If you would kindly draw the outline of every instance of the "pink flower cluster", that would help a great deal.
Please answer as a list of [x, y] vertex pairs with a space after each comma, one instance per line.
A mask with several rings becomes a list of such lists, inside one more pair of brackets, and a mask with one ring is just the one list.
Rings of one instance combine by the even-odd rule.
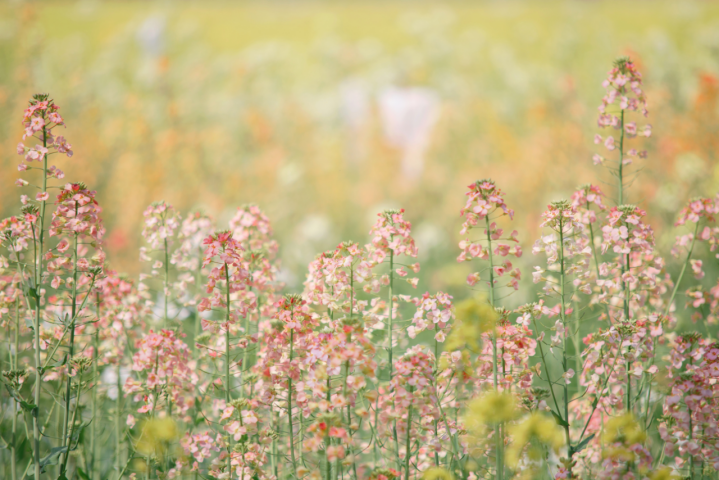
[[124, 388], [125, 394], [138, 394], [135, 400], [141, 399], [146, 403], [136, 411], [140, 413], [152, 412], [156, 409], [161, 395], [165, 397], [184, 414], [194, 403], [194, 385], [198, 380], [197, 374], [191, 367], [189, 363], [189, 350], [186, 344], [171, 330], [162, 330], [158, 333], [150, 332], [137, 341], [135, 346], [136, 352], [133, 356], [132, 370], [143, 375], [141, 379], [128, 378]]

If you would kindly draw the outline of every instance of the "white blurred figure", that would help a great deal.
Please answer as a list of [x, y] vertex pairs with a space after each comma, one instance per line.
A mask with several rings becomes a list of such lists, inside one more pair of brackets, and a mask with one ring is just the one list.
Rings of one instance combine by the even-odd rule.
[[143, 54], [138, 62], [138, 66], [134, 73], [137, 81], [143, 84], [147, 87], [163, 87], [163, 83], [157, 83], [161, 80], [162, 62], [166, 47], [165, 37], [166, 21], [164, 17], [160, 15], [148, 16], [145, 21], [141, 23], [136, 32], [136, 40]]
[[439, 99], [435, 92], [429, 88], [415, 87], [396, 87], [392, 86], [385, 89], [379, 96], [379, 108], [383, 131], [388, 143], [402, 151], [402, 172], [405, 177], [411, 180], [419, 178], [424, 170], [424, 157], [430, 144], [431, 135], [439, 117]]
[[365, 145], [364, 138], [367, 124], [370, 114], [370, 96], [367, 88], [363, 81], [357, 78], [349, 78], [341, 83], [339, 87], [340, 101], [340, 111], [341, 117], [346, 129], [347, 141], [347, 158], [351, 164], [359, 164], [365, 156]]
[[139, 27], [137, 31], [136, 36], [138, 42], [148, 56], [155, 57], [159, 56], [164, 53], [165, 46], [164, 35], [166, 25], [166, 21], [164, 17], [159, 15], [154, 15], [147, 18]]

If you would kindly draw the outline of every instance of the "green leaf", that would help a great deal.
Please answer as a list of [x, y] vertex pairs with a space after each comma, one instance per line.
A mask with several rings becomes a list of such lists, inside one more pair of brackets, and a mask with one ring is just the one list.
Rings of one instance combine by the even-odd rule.
[[592, 434], [585, 438], [578, 444], [574, 448], [574, 453], [577, 453], [584, 449], [589, 442], [595, 437], [595, 434]]
[[21, 405], [22, 409], [27, 410], [25, 411], [32, 412], [36, 407], [36, 405], [28, 402], [22, 399], [18, 392], [13, 388], [6, 384], [5, 385], [11, 396]]
[[569, 424], [564, 420], [563, 420], [561, 416], [560, 416], [552, 410], [551, 412], [557, 423], [559, 425], [563, 427], [569, 427]]
[[34, 330], [34, 323], [32, 319], [26, 317], [25, 320], [26, 325], [29, 329]]
[[68, 355], [63, 355], [60, 359], [52, 364], [47, 365], [46, 367], [42, 367], [41, 373], [52, 370], [52, 369], [60, 367], [66, 364], [68, 359]]
[[91, 480], [88, 474], [84, 472], [84, 471], [82, 468], [78, 467], [76, 471], [81, 480]]
[[48, 366], [48, 368], [54, 368], [62, 366], [66, 364], [68, 356], [67, 355], [63, 355], [63, 356], [61, 359], [54, 363]]
[[88, 420], [90, 421], [84, 422], [76, 429], [74, 433], [73, 432], [72, 442], [78, 442], [79, 439], [86, 427], [90, 425], [92, 422], [92, 420]]
[[60, 455], [67, 452], [68, 448], [66, 445], [62, 447], [55, 447], [51, 449], [50, 453], [41, 459], [40, 458], [40, 463], [41, 469], [48, 465], [55, 465], [58, 463]]
[[[52, 448], [48, 455], [40, 459], [40, 472], [44, 474], [46, 465], [55, 465], [58, 463], [60, 455], [67, 451], [67, 446], [63, 447], [56, 447]], [[27, 476], [29, 477], [33, 477], [35, 473], [34, 468], [28, 469]], [[57, 480], [67, 480], [67, 478], [62, 474]]]

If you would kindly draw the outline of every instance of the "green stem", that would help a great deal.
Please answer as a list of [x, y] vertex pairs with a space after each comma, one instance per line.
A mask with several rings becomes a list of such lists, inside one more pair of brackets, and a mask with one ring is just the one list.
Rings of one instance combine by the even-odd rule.
[[[42, 282], [43, 262], [44, 240], [44, 223], [46, 208], [46, 201], [42, 199], [40, 209], [39, 228], [39, 252], [35, 251], [34, 265], [35, 269], [35, 300], [36, 298], [34, 325], [34, 353], [35, 371], [36, 375], [34, 387], [34, 402], [35, 406], [32, 411], [33, 423], [33, 435], [34, 477], [36, 480], [40, 480], [40, 451], [39, 408], [41, 396], [41, 380], [42, 373], [40, 357], [40, 334], [41, 304], [40, 299]], [[48, 159], [46, 153], [43, 158], [42, 180], [43, 184], [42, 192], [47, 192], [47, 167]], [[47, 149], [47, 129], [43, 125], [43, 146]]]
[[[288, 418], [289, 434], [291, 458], [292, 472], [295, 478], [297, 478], [297, 465], [295, 455], [292, 410], [292, 384], [291, 371], [288, 380], [288, 394], [287, 400]], [[290, 330], [290, 369], [292, 368], [291, 363], [293, 359], [294, 349], [294, 330]], [[293, 315], [293, 310], [290, 314]]]
[[666, 317], [670, 310], [675, 297], [679, 288], [681, 282], [685, 273], [687, 267], [690, 262], [694, 247], [699, 227], [699, 221], [697, 221], [694, 233], [686, 259], [682, 267], [669, 300], [665, 308], [664, 315]]
[[[560, 254], [559, 258], [560, 264], [560, 286], [561, 290], [560, 297], [560, 316], [564, 330], [562, 337], [562, 364], [563, 372], [566, 374], [568, 370], [567, 365], [567, 347], [566, 340], [567, 334], [566, 311], [566, 305], [565, 301], [566, 293], [566, 282], [564, 248], [564, 221], [561, 216], [559, 220]], [[574, 452], [570, 439], [569, 424], [569, 415], [568, 411], [569, 405], [569, 399], [568, 386], [565, 378], [562, 377], [564, 401], [565, 438], [568, 450], [568, 455], [570, 462], [569, 473], [570, 479], [573, 475], [571, 469], [571, 462]]]
[[[690, 453], [689, 464], [689, 474], [690, 472], [689, 479], [694, 480], [694, 454]], [[690, 443], [693, 438], [693, 424], [692, 413], [693, 412], [689, 411], [689, 427], [688, 438]], [[693, 357], [689, 354], [689, 365], [693, 365]], [[690, 345], [690, 352], [692, 348], [694, 345]]]
[[[71, 303], [71, 316], [69, 324], [69, 330], [70, 336], [68, 353], [66, 359], [66, 363], [69, 373], [70, 362], [74, 355], [75, 328], [75, 324], [77, 316], [77, 283], [78, 269], [77, 265], [78, 259], [78, 234], [75, 232], [73, 242], [73, 279]], [[68, 437], [69, 422], [71, 395], [71, 382], [72, 378], [68, 374], [66, 386], [65, 410], [62, 439], [60, 445], [69, 447], [70, 441]], [[61, 455], [60, 477], [64, 475], [69, 454], [69, 450]], [[75, 218], [77, 218], [79, 205], [75, 201]], [[76, 404], [81, 399], [76, 398]]]
[[[11, 476], [12, 480], [17, 480], [16, 449], [16, 442], [18, 407], [16, 400], [13, 398], [11, 402], [13, 413], [12, 419], [11, 448]], [[18, 362], [19, 336], [20, 325], [19, 310], [19, 298], [16, 298], [15, 305], [15, 316], [16, 322], [14, 336], [14, 343], [15, 347], [11, 357], [11, 369], [17, 370]]]
[[279, 414], [274, 412], [273, 406], [271, 403], [271, 414], [273, 422], [273, 429], [276, 435], [273, 436], [271, 448], [272, 452], [272, 469], [274, 473], [274, 477], [278, 479], [278, 453], [277, 436], [279, 433]]
[[[164, 307], [163, 328], [168, 328], [168, 302], [169, 298], [168, 294], [169, 290], [169, 254], [168, 241], [166, 237], [164, 240], [164, 287], [163, 291], [164, 303]], [[229, 283], [228, 286], [229, 289]]]
[[[230, 365], [230, 331], [229, 333], [231, 309], [230, 298], [230, 282], [228, 264], [225, 261], [224, 268], [226, 284], [226, 303], [225, 346], [225, 377], [226, 381], [225, 390], [225, 396], [226, 406], [229, 406], [231, 399], [231, 388]], [[227, 470], [231, 477], [231, 457], [232, 447], [231, 443], [232, 437], [228, 435], [227, 458]]]
[[96, 434], [97, 412], [97, 385], [99, 373], [98, 368], [99, 331], [100, 305], [100, 296], [97, 292], [96, 299], [96, 315], [98, 320], [95, 324], [95, 330], [93, 336], [93, 381], [95, 386], [92, 390], [92, 410], [90, 440], [90, 455], [91, 461], [89, 469], [89, 473], [92, 479], [96, 478], [95, 469], [97, 465], [96, 458]]
[[[201, 291], [200, 287], [201, 283], [202, 267], [202, 262], [200, 261], [197, 269], [195, 273], [195, 289], [196, 295], [200, 295]], [[202, 328], [202, 318], [199, 311], [195, 310], [196, 317], [195, 318], [195, 338], [201, 334]], [[201, 247], [198, 247], [199, 258], [202, 259], [203, 257], [203, 252]], [[197, 347], [194, 348], [197, 349]]]
[[[495, 305], [495, 298], [494, 277], [493, 262], [492, 245], [489, 216], [485, 216], [486, 230], [486, 234], [488, 245], [488, 259], [490, 264], [489, 273], [490, 275], [489, 288], [490, 293], [489, 298], [490, 304], [494, 309]], [[501, 431], [499, 426], [495, 426], [494, 432], [496, 452], [495, 458], [496, 476], [496, 480], [502, 480], [503, 476], [503, 464], [501, 459], [504, 442], [501, 436]], [[498, 391], [498, 367], [497, 340], [496, 327], [492, 335], [492, 347], [493, 363], [492, 367], [493, 383], [495, 391]]]
[[121, 383], [121, 371], [120, 360], [118, 357], [116, 367], [116, 379], [117, 395], [115, 401], [115, 429], [116, 433], [115, 438], [115, 469], [118, 473], [118, 479], [120, 479], [122, 475], [120, 471], [121, 453], [122, 430], [121, 423], [122, 408], [121, 403], [122, 386]]
[[[540, 353], [540, 357], [542, 361], [543, 366], [547, 376], [547, 383], [557, 411], [557, 416], [561, 415], [561, 410], [554, 391], [553, 384], [549, 375], [549, 371], [546, 359], [544, 354], [542, 341], [538, 339], [537, 344], [539, 347]], [[539, 331], [537, 324], [536, 319], [533, 318], [533, 323], [535, 328], [535, 332]]]
[[[324, 449], [325, 466], [326, 480], [331, 480], [331, 463], [328, 457], [327, 450], [330, 445], [330, 438], [327, 431], [324, 437], [325, 451]], [[329, 403], [331, 399], [331, 378], [329, 373], [330, 369], [330, 364], [328, 359], [326, 370], [327, 371], [326, 388], [327, 390], [326, 395], [326, 399]], [[375, 464], [377, 463], [376, 456], [376, 444], [375, 447]], [[329, 426], [326, 427], [329, 429]]]
[[623, 168], [624, 134], [625, 131], [624, 126], [624, 120], [625, 112], [622, 108], [620, 119], [620, 131], [619, 156], [618, 179], [618, 205], [623, 205], [624, 201], [623, 190]]
[[387, 351], [388, 349], [389, 369], [389, 381], [391, 382], [393, 378], [393, 293], [394, 271], [394, 255], [393, 250], [390, 250], [389, 257], [389, 285], [388, 304], [389, 308], [388, 313], [388, 324], [387, 328], [388, 344]]
[[[411, 435], [412, 417], [413, 412], [411, 399], [410, 404], [408, 410], [407, 427], [406, 431], [405, 454], [405, 480], [409, 480], [410, 472], [410, 459], [411, 455], [410, 446]], [[414, 389], [412, 386], [409, 390], [410, 395], [413, 393]]]

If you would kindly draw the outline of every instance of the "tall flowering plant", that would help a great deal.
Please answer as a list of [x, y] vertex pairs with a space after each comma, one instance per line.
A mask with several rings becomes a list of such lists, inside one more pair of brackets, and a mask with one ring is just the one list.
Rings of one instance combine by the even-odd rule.
[[[47, 94], [39, 94], [33, 96], [24, 112], [22, 121], [24, 126], [23, 143], [18, 144], [16, 152], [24, 158], [18, 166], [18, 172], [29, 172], [38, 169], [40, 176], [37, 185], [31, 185], [39, 190], [32, 199], [26, 195], [21, 196], [24, 220], [28, 223], [28, 230], [32, 236], [32, 258], [21, 259], [16, 256], [29, 313], [34, 318], [32, 322], [35, 378], [33, 400], [26, 403], [32, 416], [33, 446], [33, 473], [38, 479], [45, 466], [41, 464], [41, 444], [40, 421], [41, 384], [43, 373], [49, 362], [41, 362], [41, 326], [45, 318], [46, 293], [49, 286], [48, 260], [45, 259], [48, 248], [47, 228], [47, 203], [50, 199], [49, 189], [54, 187], [48, 181], [64, 178], [64, 173], [54, 165], [49, 165], [50, 155], [59, 154], [69, 157], [73, 155], [72, 147], [63, 136], [57, 134], [57, 128], [65, 126], [63, 118], [59, 113], [59, 108]], [[66, 427], [57, 453], [64, 456], [60, 473], [64, 471], [69, 447]], [[16, 240], [10, 240], [11, 248], [18, 254], [18, 240], [22, 246], [23, 241], [12, 235]], [[30, 182], [20, 178], [14, 183], [20, 187], [30, 186]], [[67, 420], [70, 398], [66, 391], [66, 418], [63, 425], [69, 425]], [[24, 144], [31, 139], [38, 142], [33, 147]], [[71, 320], [73, 327], [75, 319]]]
[[[517, 238], [518, 232], [514, 229], [508, 236], [497, 223], [498, 218], [507, 216], [512, 220], [515, 212], [506, 205], [503, 192], [489, 179], [482, 179], [470, 185], [465, 205], [459, 213], [465, 218], [460, 234], [464, 237], [459, 246], [462, 251], [457, 259], [458, 262], [468, 262], [474, 259], [486, 260], [489, 265], [483, 270], [474, 272], [467, 277], [467, 283], [472, 287], [481, 283], [481, 275], [485, 274], [487, 288], [486, 292], [489, 303], [493, 308], [499, 308], [499, 292], [503, 289], [518, 290], [518, 282], [521, 278], [521, 271], [512, 265], [510, 257], [522, 257], [522, 250]], [[499, 350], [500, 342], [498, 330], [492, 328], [492, 333], [488, 336], [492, 346], [491, 366], [492, 370], [492, 385], [495, 390], [499, 389], [501, 377], [506, 373], [501, 366], [503, 353]], [[504, 462], [503, 458], [504, 441], [501, 424], [496, 424], [494, 432], [495, 444], [495, 474], [499, 480], [504, 477]], [[483, 235], [473, 236], [472, 230], [483, 230]]]
[[250, 204], [238, 208], [234, 217], [230, 220], [229, 225], [235, 239], [240, 242], [247, 254], [245, 256], [246, 268], [249, 274], [247, 294], [255, 299], [255, 306], [253, 314], [246, 314], [243, 329], [247, 345], [244, 351], [242, 366], [244, 371], [251, 369], [254, 359], [252, 353], [256, 350], [257, 334], [263, 317], [268, 318], [274, 315], [274, 306], [277, 300], [277, 291], [282, 287], [276, 280], [280, 265], [277, 258], [278, 248], [269, 219], [257, 205]]
[[[464, 206], [459, 261], [476, 264], [466, 281], [479, 295], [455, 303], [456, 291], [407, 295], [399, 280], [418, 286], [418, 248], [404, 210], [384, 211], [370, 230], [370, 243], [344, 242], [310, 262], [302, 294], [280, 294], [278, 248], [268, 216], [253, 204], [239, 208], [226, 231], [215, 232], [211, 218], [197, 213], [184, 216], [163, 201], [146, 209], [142, 258], [153, 263], [137, 282], [106, 267], [102, 243], [104, 231], [96, 193], [79, 181], [62, 181], [64, 173], [47, 162], [55, 154], [72, 155], [72, 148], [57, 130], [65, 125], [54, 102], [44, 95], [34, 97], [24, 115], [21, 172], [40, 171], [36, 195], [21, 195], [21, 210], [0, 222], [0, 325], [6, 333], [0, 344], [4, 364], [0, 453], [13, 480], [25, 477], [92, 480], [138, 478], [357, 480], [464, 480], [525, 478], [654, 480], [674, 478], [711, 479], [719, 472], [716, 320], [719, 309], [719, 288], [710, 264], [719, 243], [719, 197], [693, 197], [680, 212], [675, 226], [680, 229], [667, 264], [662, 255], [663, 242], [644, 209], [627, 203], [635, 159], [646, 157], [639, 136], [650, 137], [651, 127], [637, 124], [647, 112], [641, 76], [632, 60], [620, 58], [608, 74], [598, 127], [616, 132], [596, 138], [609, 153], [593, 159], [616, 177], [616, 195], [607, 196], [596, 184], [581, 185], [569, 199], [550, 203], [541, 219], [542, 234], [531, 249], [544, 257], [532, 274], [538, 292], [521, 292], [528, 303], [518, 306], [506, 298], [519, 290], [522, 250], [516, 230], [505, 235], [505, 223], [515, 217], [495, 183], [486, 179], [470, 184]], [[197, 313], [194, 326], [173, 321]], [[194, 327], [194, 349], [183, 340]], [[685, 331], [690, 322], [702, 333]]]
[[[247, 289], [249, 275], [243, 259], [243, 248], [230, 231], [221, 231], [210, 235], [202, 242], [205, 247], [203, 266], [212, 266], [207, 278], [206, 293], [212, 296], [203, 298], [198, 307], [199, 312], [213, 310], [222, 316], [218, 320], [202, 319], [203, 330], [214, 334], [223, 333], [224, 335], [217, 337], [212, 349], [218, 353], [224, 350], [224, 379], [221, 383], [224, 393], [225, 406], [234, 398], [233, 392], [235, 388], [233, 379], [239, 372], [231, 367], [236, 364], [230, 352], [238, 346], [232, 344], [233, 336], [237, 333], [239, 320], [245, 317], [254, 304], [254, 297], [248, 297], [243, 294]], [[231, 443], [227, 441], [227, 472], [231, 471]]]
[[140, 247], [140, 261], [152, 262], [150, 274], [141, 275], [142, 282], [140, 288], [146, 293], [149, 303], [153, 304], [150, 287], [145, 281], [149, 278], [159, 277], [162, 271], [162, 313], [161, 324], [163, 329], [169, 327], [169, 304], [172, 296], [170, 275], [171, 253], [171, 247], [176, 233], [180, 226], [181, 217], [173, 206], [163, 201], [151, 204], [144, 212], [145, 223], [142, 234], [150, 248]]

